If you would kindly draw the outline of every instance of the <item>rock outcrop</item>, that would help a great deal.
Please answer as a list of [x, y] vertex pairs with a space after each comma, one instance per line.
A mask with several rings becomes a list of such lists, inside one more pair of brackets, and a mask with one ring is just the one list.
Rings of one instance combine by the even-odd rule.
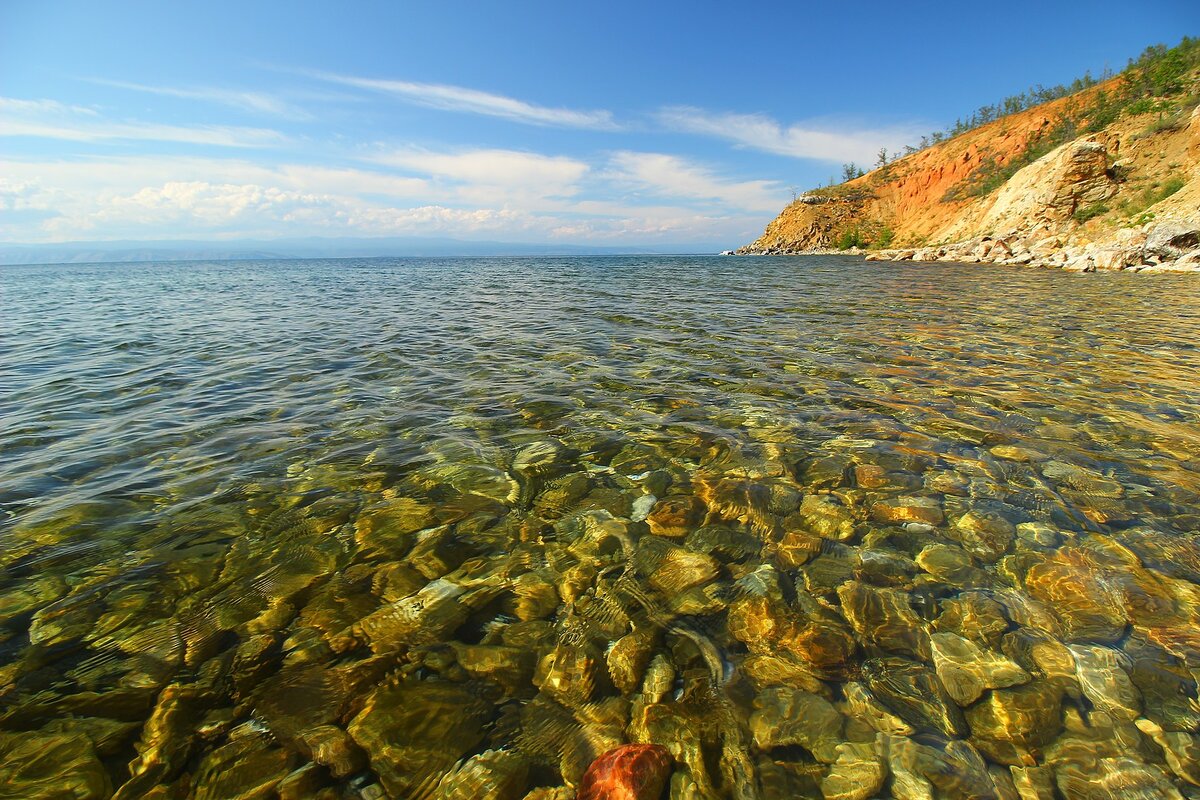
[[[764, 234], [754, 244], [739, 250], [738, 254], [786, 254], [798, 252], [835, 252], [839, 234], [856, 220], [863, 216], [867, 195], [853, 194], [842, 197], [827, 197], [805, 194], [796, 198], [786, 212], [769, 224]], [[802, 247], [797, 247], [797, 242], [803, 243]]]
[[1191, 156], [1198, 161], [1200, 161], [1200, 104], [1192, 112], [1190, 117], [1189, 132], [1189, 140], [1188, 149]]
[[1010, 232], [1043, 230], [1047, 232], [1060, 232], [1072, 223], [1072, 217], [1081, 208], [1110, 199], [1117, 193], [1119, 186], [1110, 167], [1111, 158], [1105, 145], [1097, 141], [1082, 140], [1064, 144], [1043, 158], [1021, 170], [998, 191], [993, 204], [979, 224], [984, 229]]

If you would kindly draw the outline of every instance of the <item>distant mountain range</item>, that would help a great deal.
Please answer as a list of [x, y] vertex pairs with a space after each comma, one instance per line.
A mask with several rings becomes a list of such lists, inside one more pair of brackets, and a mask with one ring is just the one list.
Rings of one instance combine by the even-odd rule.
[[425, 237], [339, 238], [308, 237], [291, 239], [210, 241], [188, 240], [68, 242], [44, 244], [0, 244], [0, 265], [50, 263], [136, 262], [176, 260], [244, 260], [298, 258], [435, 257], [659, 254], [718, 253], [725, 245], [714, 244], [658, 245], [651, 247], [623, 246], [613, 247], [480, 241]]

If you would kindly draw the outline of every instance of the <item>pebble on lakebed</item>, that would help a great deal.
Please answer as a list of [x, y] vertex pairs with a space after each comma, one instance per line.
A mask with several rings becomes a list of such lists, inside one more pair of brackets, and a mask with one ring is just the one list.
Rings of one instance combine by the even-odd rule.
[[[631, 441], [578, 431], [529, 441], [496, 463], [470, 463], [464, 451], [436, 451], [357, 505], [327, 494], [288, 508], [253, 502], [222, 520], [223, 529], [244, 532], [229, 544], [215, 527], [209, 546], [229, 550], [223, 559], [161, 561], [135, 581], [112, 582], [103, 572], [67, 582], [48, 575], [0, 592], [0, 619], [28, 623], [27, 640], [5, 634], [0, 742], [0, 786], [23, 798], [485, 798], [492, 800], [823, 797], [827, 800], [991, 798], [1193, 798], [1200, 787], [1200, 546], [1193, 535], [1135, 523], [1167, 508], [1162, 487], [1130, 474], [1103, 472], [1053, 436], [1018, 446], [949, 444], [930, 439], [832, 439], [808, 453], [753, 442], [716, 458], [693, 442]], [[45, 555], [56, 548], [55, 527], [22, 532]], [[46, 669], [59, 652], [74, 654], [52, 681]], [[315, 466], [295, 476], [318, 487], [327, 477]]]

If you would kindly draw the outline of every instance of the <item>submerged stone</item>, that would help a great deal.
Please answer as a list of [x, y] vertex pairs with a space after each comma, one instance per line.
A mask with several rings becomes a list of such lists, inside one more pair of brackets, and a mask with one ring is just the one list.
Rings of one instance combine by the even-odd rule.
[[1063, 728], [1062, 705], [1062, 690], [1060, 685], [1043, 681], [1012, 688], [993, 690], [979, 702], [965, 710], [972, 741], [991, 758], [1001, 763], [1018, 766], [1032, 764], [1036, 761], [1031, 751], [1052, 741]]
[[914, 655], [922, 659], [930, 657], [929, 642], [924, 623], [917, 617], [909, 604], [907, 593], [900, 590], [873, 587], [858, 581], [850, 581], [838, 588], [838, 595], [844, 615], [856, 632], [869, 641], [887, 650]]
[[918, 553], [915, 560], [920, 567], [937, 581], [959, 588], [981, 588], [990, 585], [989, 576], [975, 566], [971, 556], [958, 546], [939, 543], [935, 543], [926, 546]]
[[864, 800], [873, 796], [882, 789], [887, 775], [887, 768], [874, 743], [864, 743], [844, 742], [836, 747], [837, 759], [821, 782], [821, 792], [826, 800]]
[[627, 695], [637, 692], [641, 686], [658, 638], [654, 631], [646, 629], [633, 631], [614, 642], [606, 655], [606, 662], [611, 679], [618, 690]]
[[844, 718], [830, 703], [817, 695], [789, 687], [778, 686], [768, 688], [759, 693], [754, 702], [755, 709], [749, 723], [756, 747], [766, 750], [786, 746], [799, 746], [810, 752], [819, 761], [832, 764], [837, 758], [837, 746], [842, 740]]
[[776, 546], [776, 552], [779, 563], [782, 567], [792, 569], [802, 566], [818, 556], [822, 550], [822, 539], [815, 535], [799, 531], [791, 531], [784, 534]]
[[804, 463], [797, 471], [797, 476], [800, 483], [814, 489], [831, 489], [840, 487], [846, 483], [847, 474], [853, 464], [851, 457], [844, 454], [833, 454], [812, 459]]
[[540, 659], [533, 677], [534, 684], [555, 699], [568, 707], [574, 707], [592, 700], [601, 682], [608, 679], [606, 665], [598, 649], [588, 643], [578, 644], [561, 641], [555, 649]]
[[241, 733], [237, 728], [230, 735], [230, 741], [207, 754], [196, 768], [191, 795], [199, 800], [253, 800], [270, 795], [298, 764], [298, 757], [288, 749], [276, 746], [269, 736], [250, 728]]
[[982, 645], [994, 648], [999, 645], [1002, 635], [1010, 628], [1010, 622], [1004, 615], [1003, 607], [985, 593], [974, 591], [960, 593], [957, 597], [945, 600], [940, 604], [941, 613], [934, 621], [932, 626], [935, 631], [953, 633]]
[[764, 533], [774, 530], [778, 522], [771, 509], [771, 491], [766, 485], [754, 481], [725, 478], [700, 480], [697, 485], [697, 493], [707, 506], [711, 516], [722, 520], [742, 522], [757, 532]]
[[1138, 729], [1148, 736], [1161, 748], [1165, 761], [1176, 776], [1192, 786], [1200, 786], [1200, 738], [1197, 734], [1180, 731], [1167, 731], [1149, 719], [1139, 719], [1136, 724]]
[[915, 728], [887, 708], [861, 684], [856, 682], [847, 682], [842, 689], [847, 709], [852, 720], [863, 720], [872, 728], [880, 733], [907, 737], [915, 732]]
[[872, 517], [878, 522], [888, 524], [915, 522], [937, 526], [942, 524], [945, 518], [941, 505], [935, 498], [902, 496], [876, 502], [871, 509]]
[[345, 731], [334, 725], [320, 725], [301, 732], [300, 738], [313, 762], [327, 768], [334, 777], [345, 778], [362, 769], [366, 764], [367, 759], [364, 753]]
[[691, 551], [656, 536], [644, 536], [639, 542], [635, 561], [639, 573], [645, 576], [650, 585], [669, 596], [682, 592], [692, 587], [714, 580], [720, 572], [720, 564], [709, 556]]
[[1032, 597], [1045, 603], [1062, 623], [1069, 639], [1080, 641], [1113, 642], [1120, 638], [1129, 622], [1119, 595], [1093, 560], [1077, 549], [1067, 548], [1032, 565], [1025, 575], [1025, 586]]
[[652, 533], [661, 536], [678, 538], [686, 536], [703, 521], [707, 509], [699, 499], [693, 496], [679, 496], [665, 498], [657, 502], [645, 519]]
[[1129, 672], [1130, 679], [1142, 696], [1146, 716], [1166, 729], [1174, 731], [1191, 731], [1200, 730], [1200, 705], [1197, 701], [1197, 684], [1191, 673], [1173, 661], [1166, 653], [1152, 649], [1148, 651], [1132, 650], [1127, 646], [1131, 661]]
[[415, 533], [433, 524], [434, 510], [432, 506], [410, 498], [401, 497], [379, 503], [364, 510], [358, 517], [355, 524], [355, 538], [364, 549], [376, 551], [393, 558], [401, 557], [411, 547]]
[[811, 594], [825, 596], [830, 599], [835, 596], [839, 587], [854, 577], [855, 559], [851, 551], [838, 549], [827, 550], [822, 547], [822, 554], [810, 561], [800, 568], [806, 590]]
[[997, 512], [973, 510], [966, 513], [955, 522], [956, 537], [968, 552], [985, 562], [994, 563], [1010, 548], [1016, 536], [1016, 526]]
[[825, 679], [843, 679], [851, 670], [858, 647], [849, 630], [832, 620], [814, 618], [804, 624], [792, 628], [781, 637], [780, 645], [800, 659], [802, 663], [809, 665], [815, 674]]
[[453, 643], [457, 664], [471, 677], [479, 680], [488, 681], [500, 687], [508, 694], [519, 694], [527, 691], [532, 681], [536, 658], [535, 653], [523, 648], [500, 645], [469, 645]]
[[581, 781], [576, 796], [577, 800], [656, 800], [660, 798], [671, 774], [671, 756], [666, 748], [656, 744], [628, 744], [609, 751], [598, 757], [588, 768]]
[[58, 800], [65, 797], [74, 800], [103, 800], [113, 793], [108, 773], [98, 757], [91, 739], [82, 733], [49, 735], [6, 732], [0, 736], [0, 792], [9, 797], [25, 800]]
[[865, 489], [887, 491], [901, 491], [918, 489], [924, 484], [921, 476], [914, 473], [901, 470], [889, 471], [885, 466], [870, 464], [859, 464], [854, 469], [855, 486]]
[[1031, 676], [1015, 663], [1002, 655], [981, 649], [970, 641], [952, 633], [935, 633], [930, 637], [934, 666], [939, 679], [949, 695], [961, 706], [968, 706], [980, 697], [985, 690], [1012, 686], [1028, 682]]
[[382, 687], [369, 696], [363, 708], [348, 725], [348, 733], [367, 754], [372, 768], [392, 797], [407, 797], [425, 782], [448, 771], [463, 756], [478, 746], [484, 735], [484, 726], [494, 713], [490, 705], [462, 686], [434, 681], [421, 681]]
[[1145, 764], [1133, 756], [1119, 755], [1095, 759], [1084, 768], [1071, 764], [1060, 765], [1055, 769], [1056, 785], [1064, 800], [1121, 800], [1125, 798], [1152, 798], [1164, 800], [1183, 800], [1183, 796], [1162, 769], [1152, 764]]
[[694, 531], [687, 536], [685, 545], [690, 550], [708, 555], [724, 562], [742, 562], [759, 554], [763, 543], [756, 537], [744, 532], [732, 528], [716, 526], [705, 526]]
[[438, 782], [430, 797], [436, 800], [521, 800], [526, 791], [530, 763], [526, 757], [510, 750], [488, 750], [470, 758], [444, 775]]
[[867, 660], [862, 666], [863, 676], [870, 691], [893, 713], [918, 730], [937, 732], [949, 738], [964, 735], [968, 730], [962, 711], [946, 692], [934, 674], [922, 665], [912, 661], [888, 658]]
[[997, 787], [984, 759], [970, 743], [959, 740], [946, 740], [932, 735], [921, 740], [892, 737], [888, 740], [889, 767], [892, 774], [894, 796], [901, 798], [938, 797], [984, 799], [997, 797]]
[[[634, 707], [628, 730], [629, 738], [638, 743], [648, 744], [661, 742], [675, 763], [675, 773], [672, 777], [672, 787], [676, 776], [682, 774], [697, 796], [718, 796], [717, 777], [713, 773], [711, 759], [705, 756], [717, 743], [712, 720], [705, 717], [701, 709], [678, 703], [655, 703]], [[594, 795], [594, 800], [601, 800], [605, 795]]]
[[850, 510], [830, 495], [808, 494], [802, 500], [798, 514], [808, 529], [822, 538], [843, 541], [853, 538], [854, 533], [854, 520]]
[[1071, 645], [1070, 650], [1075, 659], [1077, 677], [1084, 694], [1096, 708], [1122, 720], [1132, 721], [1141, 715], [1141, 695], [1130, 679], [1127, 670], [1129, 663], [1127, 657], [1113, 649], [1099, 646]]
[[356, 623], [342, 640], [341, 647], [348, 647], [355, 643], [364, 643], [377, 653], [392, 651], [409, 644], [418, 644], [442, 641], [465, 622], [470, 614], [469, 609], [461, 599], [466, 590], [461, 584], [442, 578], [428, 584], [415, 594], [384, 606]]

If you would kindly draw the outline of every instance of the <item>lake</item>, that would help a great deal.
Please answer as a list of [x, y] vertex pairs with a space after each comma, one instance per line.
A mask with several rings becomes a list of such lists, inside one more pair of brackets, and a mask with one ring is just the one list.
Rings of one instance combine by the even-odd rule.
[[664, 745], [670, 797], [1052, 797], [1179, 797], [1200, 783], [1200, 289], [1193, 278], [944, 265], [870, 264], [848, 257], [636, 257], [399, 259], [28, 266], [0, 268], [0, 780], [15, 798], [569, 798], [593, 760], [629, 742]]

